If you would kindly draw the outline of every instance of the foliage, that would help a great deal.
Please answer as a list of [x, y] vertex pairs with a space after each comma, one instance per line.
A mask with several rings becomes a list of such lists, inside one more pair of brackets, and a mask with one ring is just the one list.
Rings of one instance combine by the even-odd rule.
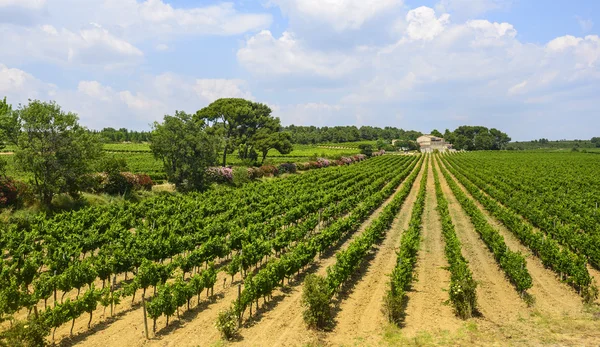
[[178, 191], [191, 191], [204, 189], [208, 183], [206, 172], [207, 168], [216, 162], [217, 140], [215, 136], [208, 133], [206, 123], [202, 120], [193, 119], [192, 116], [177, 110], [175, 116], [165, 116], [163, 123], [155, 122], [153, 126], [151, 149], [155, 157], [162, 160], [169, 181], [174, 183]]
[[234, 310], [232, 309], [228, 309], [223, 311], [219, 312], [216, 324], [216, 328], [220, 331], [224, 339], [231, 340], [237, 334], [238, 328], [238, 320]]
[[76, 115], [72, 113], [66, 113], [54, 102], [42, 102], [34, 99], [26, 106], [22, 106], [15, 112], [20, 131], [14, 138], [18, 147], [15, 154], [17, 164], [21, 166], [22, 170], [32, 174], [31, 185], [42, 203], [49, 206], [55, 194], [68, 193], [75, 197], [90, 184], [89, 179], [93, 161], [101, 155], [101, 147], [98, 139], [78, 124]]
[[[577, 163], [584, 162], [589, 165], [589, 159], [576, 154], [523, 154], [506, 153], [506, 155], [491, 157], [476, 157], [476, 162], [458, 157], [447, 162], [447, 167], [463, 185], [488, 211], [502, 222], [526, 246], [540, 259], [545, 266], [555, 271], [560, 279], [575, 287], [586, 302], [592, 302], [597, 296], [597, 290], [586, 267], [588, 260], [594, 268], [600, 265], [600, 253], [597, 249], [600, 217], [596, 213], [596, 207], [593, 202], [597, 195], [594, 181], [596, 174], [592, 171], [582, 170]], [[571, 182], [574, 180], [581, 180], [590, 185], [585, 189], [580, 182]], [[502, 180], [497, 179], [495, 172], [502, 172]], [[535, 232], [534, 226], [540, 228], [542, 232]], [[540, 173], [545, 173], [542, 181], [540, 181]], [[567, 181], [560, 177], [571, 177]], [[539, 191], [545, 192], [540, 196]]]
[[306, 308], [303, 312], [303, 318], [308, 327], [312, 328], [323, 329], [331, 322], [330, 293], [327, 280], [321, 276], [310, 274], [305, 278], [302, 296], [302, 306]]
[[292, 143], [297, 144], [337, 143], [350, 142], [358, 142], [358, 141], [383, 139], [389, 141], [396, 139], [416, 140], [416, 138], [422, 135], [420, 132], [412, 131], [408, 131], [393, 127], [389, 127], [381, 128], [369, 126], [363, 126], [359, 128], [355, 126], [341, 126], [329, 127], [301, 126], [291, 125], [283, 128], [283, 131], [291, 134], [291, 139]]
[[0, 176], [0, 209], [8, 207], [20, 207], [23, 203], [27, 196], [28, 188], [24, 183], [17, 181], [11, 178], [7, 177]]
[[199, 122], [205, 122], [210, 125], [210, 131], [222, 138], [222, 166], [227, 166], [227, 156], [237, 149], [239, 158], [257, 160], [257, 151], [262, 152], [263, 162], [269, 151], [274, 148], [284, 154], [291, 152], [292, 148], [289, 134], [280, 133], [280, 120], [271, 116], [271, 110], [267, 105], [238, 98], [221, 98], [196, 113], [194, 119]]
[[369, 157], [373, 154], [373, 148], [371, 145], [367, 144], [360, 144], [358, 148], [360, 149], [361, 153]]
[[508, 135], [494, 128], [490, 129], [482, 126], [460, 126], [451, 133], [447, 128], [443, 136], [446, 142], [452, 143], [454, 148], [458, 150], [466, 150], [470, 151], [477, 150], [498, 150], [506, 148], [511, 139]]
[[36, 314], [29, 317], [27, 320], [15, 322], [9, 329], [1, 333], [0, 334], [0, 346], [21, 347], [41, 347], [47, 345], [45, 338], [49, 334], [49, 330], [44, 320]]

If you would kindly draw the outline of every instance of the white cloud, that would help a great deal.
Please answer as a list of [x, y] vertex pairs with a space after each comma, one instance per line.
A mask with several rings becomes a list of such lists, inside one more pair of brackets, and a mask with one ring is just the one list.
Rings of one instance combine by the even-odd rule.
[[346, 75], [358, 67], [358, 59], [344, 54], [332, 52], [326, 53], [312, 50], [296, 39], [292, 33], [284, 32], [281, 37], [277, 39], [268, 30], [264, 30], [247, 40], [245, 46], [238, 50], [237, 57], [240, 63], [249, 70], [260, 77], [281, 76], [298, 76], [305, 77], [309, 75], [330, 78], [335, 78]]
[[523, 81], [523, 82], [517, 84], [508, 89], [508, 94], [511, 95], [522, 93], [527, 85], [528, 82], [527, 81]]
[[571, 54], [575, 59], [575, 66], [581, 69], [590, 68], [594, 68], [600, 59], [600, 37], [597, 35], [588, 35], [583, 38], [566, 35], [552, 40], [546, 45], [546, 49], [551, 53], [558, 54]]
[[130, 43], [114, 36], [105, 29], [94, 25], [76, 32], [65, 29], [58, 29], [51, 25], [44, 25], [37, 27], [0, 27], [0, 33], [3, 38], [0, 44], [0, 59], [15, 63], [21, 63], [25, 61], [42, 61], [62, 64], [99, 65], [109, 68], [127, 65], [140, 60], [144, 55], [142, 51]]
[[308, 23], [315, 22], [323, 23], [331, 27], [336, 31], [353, 30], [359, 29], [364, 23], [389, 10], [400, 7], [404, 1], [398, 0], [271, 0], [271, 2], [282, 8], [283, 12], [289, 16], [294, 21], [300, 21]]
[[114, 91], [109, 87], [104, 86], [97, 81], [80, 81], [77, 90], [82, 93], [93, 98], [98, 99], [102, 101], [110, 101], [114, 96]]
[[443, 14], [438, 18], [435, 14], [434, 10], [424, 6], [420, 7], [409, 11], [406, 16], [406, 21], [408, 24], [406, 29], [406, 33], [409, 39], [414, 40], [431, 40], [444, 31], [445, 26], [449, 23], [449, 14]]

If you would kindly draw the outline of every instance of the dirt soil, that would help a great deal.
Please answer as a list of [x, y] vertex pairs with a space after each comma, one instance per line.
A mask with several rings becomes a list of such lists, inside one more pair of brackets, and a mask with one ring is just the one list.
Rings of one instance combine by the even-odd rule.
[[374, 258], [357, 274], [358, 280], [353, 289], [343, 297], [337, 311], [334, 330], [322, 337], [329, 345], [337, 345], [358, 343], [367, 344], [376, 344], [380, 342], [382, 333], [387, 323], [387, 319], [382, 312], [383, 298], [389, 286], [388, 276], [396, 265], [396, 252], [400, 244], [402, 233], [408, 227], [414, 203], [419, 189], [422, 172], [414, 183], [411, 191], [401, 208], [384, 240], [376, 249]]

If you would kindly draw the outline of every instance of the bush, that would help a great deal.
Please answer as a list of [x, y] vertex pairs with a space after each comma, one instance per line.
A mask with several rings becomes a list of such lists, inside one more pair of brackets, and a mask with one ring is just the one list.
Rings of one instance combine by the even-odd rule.
[[0, 334], [0, 346], [23, 347], [38, 347], [47, 345], [45, 338], [50, 333], [50, 329], [44, 321], [42, 317], [37, 318], [32, 314], [29, 319], [24, 321], [16, 321], [11, 328], [5, 331]]
[[207, 169], [207, 173], [208, 177], [211, 182], [222, 183], [229, 183], [233, 182], [233, 169], [230, 167], [211, 167]]
[[295, 173], [297, 172], [297, 168], [295, 164], [293, 163], [282, 163], [284, 164], [280, 164], [278, 168], [277, 167], [279, 173]]
[[311, 274], [307, 276], [304, 282], [304, 286], [302, 296], [302, 305], [306, 308], [303, 313], [303, 317], [305, 322], [309, 328], [323, 329], [327, 327], [331, 322], [330, 295], [326, 279], [321, 276]]
[[12, 179], [7, 177], [0, 177], [0, 208], [11, 207], [18, 207], [22, 205], [28, 192], [27, 185], [21, 182]]
[[240, 186], [246, 183], [250, 182], [250, 177], [248, 171], [245, 167], [235, 167], [232, 172], [232, 181], [234, 185], [239, 186]]
[[389, 322], [393, 323], [400, 324], [404, 318], [404, 308], [405, 304], [404, 295], [402, 292], [398, 293], [394, 293], [392, 290], [388, 290], [384, 297], [384, 301], [382, 310], [384, 314], [387, 318]]
[[276, 167], [272, 165], [265, 165], [260, 168], [263, 174], [263, 176], [275, 176], [279, 174], [277, 167]]
[[238, 329], [238, 320], [236, 315], [233, 309], [228, 309], [219, 313], [217, 318], [216, 327], [221, 333], [223, 337], [228, 340], [232, 339], [237, 333]]

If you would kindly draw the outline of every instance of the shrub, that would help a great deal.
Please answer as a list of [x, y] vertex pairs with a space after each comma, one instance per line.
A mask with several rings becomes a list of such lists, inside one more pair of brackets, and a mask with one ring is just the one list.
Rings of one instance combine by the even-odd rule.
[[234, 185], [239, 186], [244, 184], [250, 182], [250, 179], [249, 174], [247, 169], [243, 167], [235, 167], [232, 172], [232, 181]]
[[302, 296], [302, 305], [306, 308], [303, 313], [303, 318], [308, 327], [320, 329], [327, 327], [331, 322], [330, 295], [326, 278], [312, 274], [307, 276], [304, 282], [304, 286]]
[[15, 206], [17, 207], [22, 205], [24, 198], [28, 192], [27, 185], [21, 182], [12, 179], [7, 177], [0, 177], [0, 208]]
[[151, 190], [154, 183], [150, 176], [146, 174], [136, 174], [137, 178], [137, 182], [140, 188], [141, 189], [150, 191]]
[[310, 164], [308, 163], [297, 163], [296, 165], [298, 170], [303, 171], [309, 170], [310, 168]]
[[228, 340], [232, 339], [236, 334], [238, 330], [238, 320], [236, 315], [233, 309], [228, 309], [219, 313], [217, 318], [216, 327], [221, 333], [223, 337]]
[[278, 175], [279, 172], [278, 171], [277, 167], [276, 167], [272, 165], [265, 165], [260, 168], [262, 171], [264, 176], [273, 176]]
[[292, 163], [282, 163], [284, 164], [280, 164], [278, 168], [279, 173], [296, 173], [297, 171], [297, 169], [296, 164]]
[[230, 167], [211, 167], [207, 169], [207, 174], [210, 181], [220, 183], [229, 183], [233, 182], [233, 169]]
[[404, 295], [402, 292], [398, 293], [394, 293], [392, 290], [388, 290], [384, 298], [383, 306], [382, 310], [389, 322], [395, 323], [397, 324], [401, 323], [404, 317]]

